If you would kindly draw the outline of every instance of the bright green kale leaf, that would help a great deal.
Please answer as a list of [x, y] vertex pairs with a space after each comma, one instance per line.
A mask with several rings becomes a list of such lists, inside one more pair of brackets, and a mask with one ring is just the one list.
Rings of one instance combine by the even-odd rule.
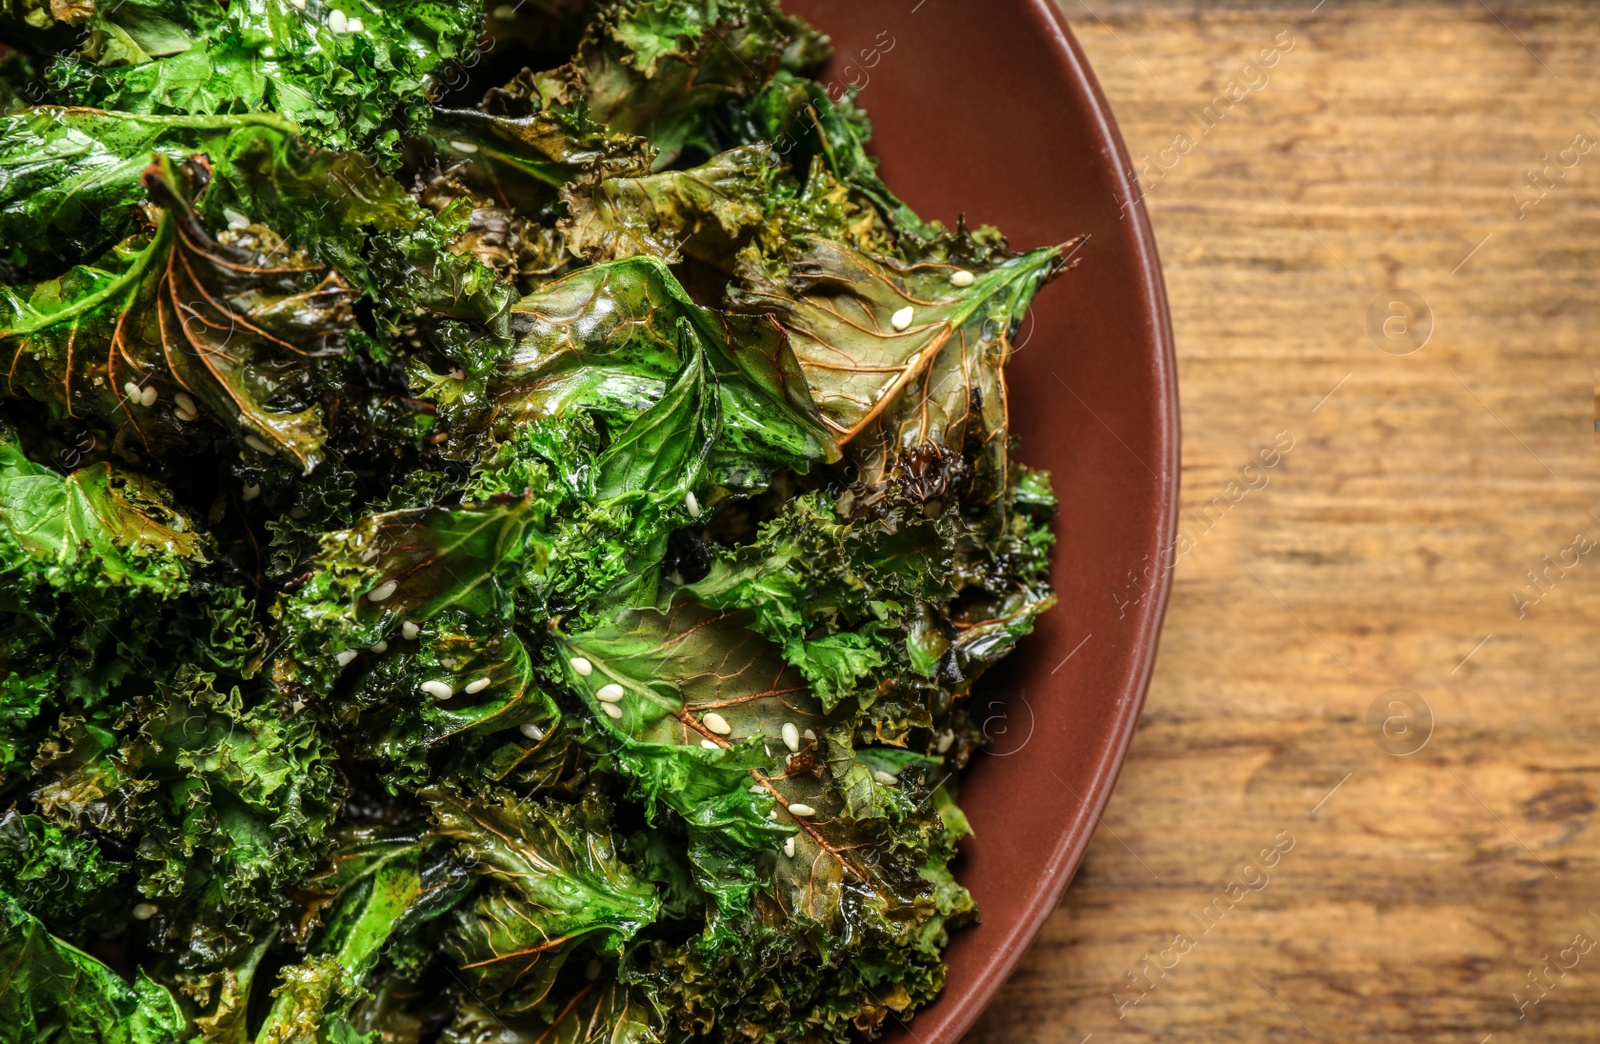
[[92, 927], [103, 929], [122, 922], [129, 895], [127, 866], [106, 858], [96, 843], [84, 837], [64, 834], [59, 828], [37, 816], [12, 810], [0, 817], [0, 890], [16, 899], [23, 908], [46, 921], [74, 928], [74, 935]]
[[152, 480], [105, 462], [85, 465], [64, 475], [27, 459], [13, 433], [0, 429], [0, 566], [13, 583], [39, 584], [62, 589], [119, 588], [145, 590], [158, 595], [175, 595], [185, 590], [191, 573], [206, 563], [210, 541], [174, 507], [170, 493]]
[[185, 1019], [177, 1001], [169, 991], [140, 972], [132, 986], [100, 961], [52, 936], [42, 922], [25, 911], [12, 897], [0, 892], [0, 1023], [9, 1039], [20, 1041], [49, 1041], [64, 1044], [175, 1044], [184, 1039]]
[[10, 355], [7, 391], [43, 400], [60, 418], [79, 418], [115, 425], [117, 448], [130, 455], [156, 457], [184, 441], [195, 426], [213, 426], [264, 454], [284, 453], [305, 471], [317, 464], [325, 436], [318, 405], [311, 400], [317, 359], [341, 352], [344, 332], [352, 323], [349, 288], [332, 270], [305, 261], [268, 230], [255, 226], [215, 239], [190, 208], [209, 178], [209, 167], [197, 160], [176, 168], [162, 156], [146, 170], [143, 182], [160, 211], [151, 232], [126, 240], [94, 266], [78, 266], [62, 277], [27, 287], [0, 287], [0, 353]]
[[79, 53], [57, 63], [51, 74], [56, 91], [77, 104], [144, 114], [221, 114], [244, 111], [277, 113], [299, 125], [307, 138], [323, 146], [371, 148], [387, 164], [399, 138], [426, 119], [436, 75], [473, 53], [482, 14], [477, 6], [420, 0], [383, 5], [366, 0], [342, 0], [336, 5], [299, 6], [286, 0], [254, 0], [222, 6], [178, 0], [131, 0], [122, 4], [96, 5], [87, 42]]
[[632, 423], [664, 394], [698, 352], [703, 352], [720, 403], [721, 429], [711, 463], [713, 480], [734, 488], [761, 488], [776, 467], [809, 468], [813, 463], [837, 459], [837, 450], [819, 417], [788, 342], [770, 318], [733, 316], [696, 305], [661, 260], [639, 257], [587, 267], [551, 283], [513, 305], [511, 319], [517, 344], [489, 381], [502, 427], [541, 417], [561, 417], [581, 408], [618, 427]]

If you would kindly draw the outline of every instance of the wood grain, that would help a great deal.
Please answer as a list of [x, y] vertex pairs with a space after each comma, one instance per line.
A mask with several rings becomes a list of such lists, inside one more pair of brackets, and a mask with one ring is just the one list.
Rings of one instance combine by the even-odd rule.
[[[975, 1042], [1186, 1041], [1595, 1041], [1600, 1027], [1600, 834], [1594, 829], [1600, 723], [1600, 546], [1600, 472], [1592, 429], [1599, 314], [1600, 148], [1586, 152], [1583, 135], [1600, 142], [1600, 12], [1585, 4], [1510, 3], [1152, 3], [1064, 0], [1140, 168], [1171, 294], [1184, 411], [1183, 554], [1148, 706], [1117, 790], [1068, 898], [970, 1039]], [[1425, 747], [1367, 724], [1373, 702], [1430, 709], [1434, 724]], [[1416, 293], [1432, 313], [1432, 335], [1420, 349], [1381, 322], [1400, 288]], [[1249, 862], [1276, 838], [1294, 845], [1265, 870]], [[1256, 455], [1277, 438], [1293, 446], [1266, 469]], [[1287, 41], [1270, 70], [1246, 63]], [[1226, 113], [1213, 126], [1192, 116], [1208, 105]], [[1543, 190], [1527, 179], [1555, 161]]]

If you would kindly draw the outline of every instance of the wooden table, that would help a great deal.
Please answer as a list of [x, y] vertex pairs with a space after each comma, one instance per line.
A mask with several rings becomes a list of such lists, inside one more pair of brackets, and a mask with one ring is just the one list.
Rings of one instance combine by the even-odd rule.
[[[1149, 703], [1119, 785], [1074, 886], [970, 1041], [1305, 1041], [1572, 1042], [1600, 1040], [1600, 832], [1595, 816], [1600, 669], [1600, 491], [1591, 401], [1600, 346], [1600, 70], [1600, 9], [1576, 3], [1197, 3], [1064, 0], [1142, 170], [1171, 297], [1184, 404], [1183, 526], [1195, 545], [1181, 561]], [[1293, 443], [1272, 468], [1249, 467], [1275, 439]], [[1293, 41], [1270, 70], [1248, 65], [1261, 49]], [[1281, 850], [1265, 870], [1250, 862], [1277, 839]]]

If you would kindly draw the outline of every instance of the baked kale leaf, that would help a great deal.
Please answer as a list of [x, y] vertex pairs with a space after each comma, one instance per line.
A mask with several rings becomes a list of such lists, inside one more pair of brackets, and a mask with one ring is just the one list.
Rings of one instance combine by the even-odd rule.
[[977, 914], [959, 879], [957, 775], [985, 740], [967, 709], [975, 682], [1050, 608], [1050, 478], [1021, 464], [1008, 426], [1005, 365], [1033, 294], [1062, 270], [1059, 247], [1013, 252], [996, 231], [925, 222], [878, 177], [865, 113], [807, 78], [828, 56], [827, 38], [767, 0], [554, 0], [485, 7], [463, 1], [18, 2], [0, 15], [0, 808], [0, 1038], [135, 1044], [850, 1042], [909, 1018], [943, 988], [946, 941]]

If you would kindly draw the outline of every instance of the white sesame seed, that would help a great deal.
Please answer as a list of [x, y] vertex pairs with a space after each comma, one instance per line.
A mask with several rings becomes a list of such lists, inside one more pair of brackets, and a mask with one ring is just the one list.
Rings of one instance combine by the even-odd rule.
[[135, 905], [132, 910], [132, 916], [136, 919], [142, 921], [148, 920], [155, 916], [160, 910], [155, 904], [147, 902], [142, 902]]
[[267, 443], [254, 435], [246, 435], [244, 440], [247, 446], [259, 452], [269, 456], [275, 455], [275, 449]]
[[343, 667], [354, 661], [358, 655], [355, 649], [347, 649], [338, 653], [335, 658], [339, 666]]
[[198, 414], [197, 406], [191, 396], [181, 390], [174, 394], [174, 401], [178, 409], [193, 414]]
[[251, 223], [249, 218], [238, 211], [228, 208], [224, 208], [223, 213], [227, 222], [227, 227], [231, 230], [238, 231], [246, 229]]
[[713, 740], [703, 738], [699, 741], [702, 748], [713, 750], [720, 749], [718, 744]]
[[614, 719], [620, 719], [622, 716], [622, 709], [617, 705], [610, 703], [602, 703], [601, 708], [608, 716]]
[[398, 583], [393, 580], [388, 580], [373, 589], [366, 596], [369, 601], [375, 603], [380, 603], [393, 596], [398, 588]]
[[815, 742], [817, 738], [816, 734], [813, 729], [807, 728], [802, 732], [802, 736], [808, 741]]
[[895, 785], [898, 781], [897, 777], [890, 773], [880, 770], [873, 771], [873, 778], [881, 784], [889, 786]]
[[947, 730], [939, 736], [936, 747], [938, 753], [942, 754], [948, 751], [953, 743], [954, 737], [953, 731]]
[[480, 150], [475, 144], [458, 140], [453, 140], [449, 143], [453, 149], [464, 154], [472, 154]]
[[536, 724], [530, 723], [525, 723], [519, 726], [519, 731], [527, 738], [537, 742], [543, 740], [545, 733]]
[[700, 507], [697, 499], [693, 491], [688, 491], [685, 497], [685, 507], [692, 518], [698, 518], [700, 514]]
[[792, 803], [788, 806], [788, 810], [793, 816], [800, 817], [807, 817], [815, 814], [815, 809], [806, 804], [800, 803]]
[[401, 628], [401, 634], [403, 639], [408, 640], [416, 640], [420, 631], [419, 625], [410, 621], [403, 621]]
[[475, 680], [464, 686], [464, 692], [471, 694], [475, 694], [482, 691], [489, 686], [491, 679], [487, 677], [483, 677]]
[[290, 3], [299, 10], [304, 11], [306, 8], [306, 0], [290, 0]]
[[973, 285], [975, 278], [974, 274], [970, 271], [962, 269], [956, 269], [949, 277], [952, 285], [963, 288]]
[[582, 656], [574, 656], [569, 659], [569, 664], [574, 672], [583, 677], [587, 677], [591, 675], [593, 671], [593, 665], [588, 659]]
[[387, 640], [381, 640], [368, 647], [368, 651], [379, 654], [387, 651], [388, 645]]
[[378, 559], [379, 555], [379, 550], [375, 547], [370, 547], [361, 551], [358, 557], [365, 564], [370, 564]]
[[450, 683], [440, 680], [430, 680], [421, 684], [420, 688], [425, 693], [439, 700], [448, 700], [454, 695], [454, 690]]
[[451, 670], [455, 669], [457, 665], [457, 661], [453, 658], [444, 658], [440, 660], [440, 665]]
[[795, 857], [795, 836], [791, 835], [786, 840], [783, 847], [784, 855], [789, 858]]
[[704, 725], [714, 733], [725, 736], [730, 734], [732, 730], [728, 722], [718, 712], [708, 712], [702, 719]]
[[242, 499], [247, 502], [253, 500], [260, 495], [261, 489], [260, 485], [256, 484], [248, 484], [243, 487], [242, 494]]
[[749, 792], [759, 794], [765, 792], [765, 788], [759, 784], [754, 784], [749, 787]]
[[769, 810], [766, 818], [770, 821], [776, 821], [778, 817], [777, 816], [776, 810]]
[[797, 752], [800, 747], [800, 736], [797, 726], [790, 722], [785, 722], [781, 729], [781, 735], [784, 743], [791, 752]]
[[909, 327], [913, 319], [913, 308], [908, 305], [894, 312], [891, 317], [891, 325], [897, 331], [903, 331]]
[[329, 13], [327, 20], [328, 27], [334, 34], [341, 34], [347, 31], [349, 25], [347, 17], [342, 11], [335, 10]]
[[158, 388], [152, 385], [144, 388], [141, 395], [141, 404], [146, 407], [154, 406], [159, 396]]
[[198, 414], [192, 411], [185, 410], [181, 408], [174, 409], [174, 417], [181, 422], [187, 423], [192, 422], [198, 419]]
[[624, 688], [618, 683], [608, 683], [596, 692], [597, 699], [607, 703], [617, 703], [624, 697]]
[[126, 394], [127, 399], [131, 401], [142, 401], [142, 390], [136, 382], [130, 380], [124, 384], [123, 389]]
[[353, 17], [348, 20], [347, 31], [352, 34], [360, 33], [365, 30], [364, 21], [359, 17]]

